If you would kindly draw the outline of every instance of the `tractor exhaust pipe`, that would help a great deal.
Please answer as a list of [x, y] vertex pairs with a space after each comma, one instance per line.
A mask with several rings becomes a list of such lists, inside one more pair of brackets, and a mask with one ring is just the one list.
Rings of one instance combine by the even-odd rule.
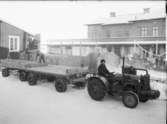
[[124, 66], [125, 62], [125, 57], [123, 57], [123, 61], [122, 70], [123, 77], [124, 75], [124, 68], [125, 64]]

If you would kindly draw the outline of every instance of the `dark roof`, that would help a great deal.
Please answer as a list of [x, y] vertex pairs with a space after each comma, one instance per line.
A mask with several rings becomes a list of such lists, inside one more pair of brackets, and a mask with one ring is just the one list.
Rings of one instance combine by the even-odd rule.
[[7, 23], [7, 24], [12, 26], [18, 29], [23, 31], [24, 32], [25, 32], [30, 35], [33, 36], [34, 36], [34, 35], [23, 29], [17, 26], [16, 26], [5, 20], [0, 18], [0, 23], [5, 22], [3, 23]]

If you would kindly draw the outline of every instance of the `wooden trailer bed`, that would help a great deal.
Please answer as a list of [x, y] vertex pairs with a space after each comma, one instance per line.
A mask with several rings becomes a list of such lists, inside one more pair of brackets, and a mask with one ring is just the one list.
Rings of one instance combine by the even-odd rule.
[[65, 92], [67, 88], [67, 84], [73, 84], [77, 85], [78, 82], [84, 84], [86, 83], [86, 75], [88, 72], [88, 68], [82, 67], [76, 67], [60, 65], [53, 65], [43, 64], [35, 62], [23, 60], [19, 60], [5, 59], [6, 60], [1, 60], [2, 74], [3, 77], [7, 77], [10, 75], [11, 71], [16, 71], [18, 74], [20, 80], [23, 81], [28, 81], [29, 85], [33, 85], [37, 84], [37, 81], [42, 79], [46, 79], [50, 82], [55, 82], [55, 86], [57, 91], [60, 92]]
[[72, 75], [81, 73], [85, 73], [89, 72], [87, 70], [89, 69], [85, 68], [77, 67], [73, 67], [58, 65], [46, 65], [48, 66], [35, 67], [27, 68], [28, 71], [33, 71], [41, 73], [46, 73], [54, 75], [71, 76], [69, 75]]

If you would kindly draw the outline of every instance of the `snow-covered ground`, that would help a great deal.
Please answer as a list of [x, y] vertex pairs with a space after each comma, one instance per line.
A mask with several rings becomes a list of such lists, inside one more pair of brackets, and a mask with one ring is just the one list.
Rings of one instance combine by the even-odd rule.
[[101, 102], [97, 102], [91, 99], [88, 95], [86, 89], [76, 89], [69, 87], [68, 91], [64, 93], [60, 93], [56, 92], [53, 83], [40, 83], [35, 86], [30, 86], [25, 82], [20, 82], [16, 77], [12, 76], [3, 79], [0, 75], [0, 124], [165, 124], [165, 120], [166, 116], [165, 107], [166, 107], [165, 100], [158, 99], [158, 100], [149, 101], [146, 103], [141, 103], [134, 109], [125, 108], [120, 100], [113, 99], [108, 96]]

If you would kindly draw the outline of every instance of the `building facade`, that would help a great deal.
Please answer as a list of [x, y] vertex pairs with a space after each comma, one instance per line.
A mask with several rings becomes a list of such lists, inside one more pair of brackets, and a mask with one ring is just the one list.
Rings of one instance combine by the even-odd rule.
[[[116, 16], [115, 14], [110, 14], [115, 16], [112, 16], [112, 17], [88, 24], [88, 38], [91, 39], [101, 39], [103, 43], [104, 42], [118, 42], [118, 46], [120, 42], [132, 42], [132, 41], [136, 42], [140, 44], [142, 48], [154, 53], [154, 54], [159, 55], [165, 53], [166, 29], [165, 31], [166, 25], [166, 18], [165, 13], [159, 12], [150, 12], [149, 8], [146, 9], [144, 9], [143, 13], [137, 14], [133, 14]], [[126, 49], [121, 44], [120, 50], [117, 50], [117, 54], [121, 55], [120, 54], [121, 52], [121, 48]], [[145, 45], [140, 42], [149, 42], [150, 40], [150, 44]]]
[[[166, 17], [165, 13], [157, 11], [155, 12], [151, 12], [149, 8], [145, 9], [144, 9], [143, 13], [116, 16], [116, 14], [112, 14], [110, 15], [115, 15], [107, 19], [102, 19], [99, 21], [93, 22], [95, 23], [88, 24], [88, 38], [96, 40], [101, 39], [102, 42], [116, 42], [119, 44], [113, 44], [109, 46], [108, 47], [118, 55], [121, 56], [134, 56], [134, 54], [139, 56], [139, 58], [148, 60], [149, 61], [162, 68], [164, 68], [165, 63], [166, 45]], [[127, 45], [125, 45], [119, 42], [121, 42], [130, 43]]]
[[4, 21], [0, 20], [0, 59], [2, 59], [6, 58], [10, 55], [11, 58], [18, 59], [19, 57], [20, 52], [25, 51], [27, 49], [35, 49], [37, 48], [37, 44], [39, 44], [35, 41], [34, 40], [34, 36], [31, 34], [27, 32], [22, 29], [19, 28]]
[[161, 17], [163, 18], [150, 19], [144, 20], [138, 20], [130, 21], [129, 23], [113, 24], [89, 24], [88, 27], [88, 38], [91, 39], [107, 39], [111, 41], [111, 42], [113, 41], [120, 40], [118, 41], [137, 40], [147, 41], [158, 40], [165, 40], [165, 25], [166, 27], [165, 21], [165, 17]]
[[99, 19], [89, 24], [87, 24], [88, 28], [88, 39], [80, 39], [58, 40], [53, 40], [48, 43], [48, 51], [51, 53], [79, 56], [86, 56], [93, 51], [98, 52], [104, 52], [106, 51], [113, 52], [121, 57], [126, 56], [130, 58], [136, 55], [139, 59], [143, 59], [162, 67], [160, 68], [164, 68], [165, 59], [166, 43], [166, 17], [165, 12], [157, 11], [153, 12], [151, 12], [149, 8], [144, 9], [143, 13], [123, 15], [117, 15], [112, 12], [110, 18]]

